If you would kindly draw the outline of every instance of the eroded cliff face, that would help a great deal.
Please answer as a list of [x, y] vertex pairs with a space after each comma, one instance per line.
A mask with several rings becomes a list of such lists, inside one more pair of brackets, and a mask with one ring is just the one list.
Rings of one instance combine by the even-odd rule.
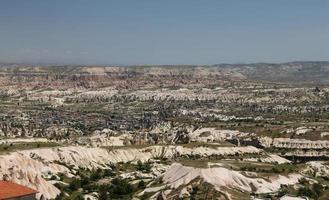
[[60, 193], [59, 189], [58, 189], [49, 182], [45, 180], [45, 177], [51, 176], [53, 174], [63, 173], [70, 174], [70, 169], [62, 165], [57, 164], [39, 159], [35, 155], [37, 154], [25, 155], [23, 151], [22, 153], [13, 153], [9, 155], [0, 155], [0, 175], [1, 179], [15, 182], [32, 188], [39, 191], [38, 197], [43, 196], [47, 199], [54, 198]]
[[329, 172], [329, 163], [325, 161], [310, 161], [312, 162], [307, 162], [307, 165], [305, 169], [304, 170], [305, 173], [309, 173], [315, 176], [316, 177], [321, 177], [328, 176]]
[[199, 147], [191, 149], [180, 146], [153, 146], [139, 149], [135, 148], [121, 148], [109, 151], [102, 148], [91, 148], [77, 146], [49, 148], [29, 150], [25, 150], [4, 155], [0, 155], [0, 178], [10, 180], [31, 187], [39, 191], [41, 195], [48, 199], [56, 197], [60, 192], [50, 181], [47, 181], [48, 178], [59, 173], [63, 173], [71, 177], [75, 169], [80, 167], [85, 168], [110, 168], [110, 164], [113, 163], [135, 161], [139, 160], [144, 162], [157, 157], [173, 158], [177, 156], [194, 156], [205, 157], [213, 155], [229, 155], [255, 153], [260, 153], [260, 150], [253, 147], [225, 147], [211, 148]]
[[[265, 179], [261, 177], [254, 177], [252, 178], [244, 175], [240, 172], [220, 167], [204, 168], [199, 168], [184, 166], [178, 163], [173, 163], [170, 167], [162, 176], [163, 182], [164, 182], [163, 186], [157, 187], [151, 187], [144, 190], [142, 194], [146, 192], [155, 191], [160, 191], [168, 196], [176, 195], [176, 197], [188, 197], [189, 192], [183, 192], [190, 190], [191, 184], [195, 180], [208, 183], [214, 187], [217, 190], [225, 194], [226, 198], [230, 199], [231, 195], [227, 191], [231, 189], [236, 189], [241, 191], [258, 193], [270, 193], [275, 192], [279, 190], [282, 184], [288, 185], [292, 185], [298, 183], [298, 180], [303, 177], [298, 174], [290, 174], [287, 176], [272, 176]], [[158, 192], [153, 197], [155, 200], [162, 193]]]
[[[73, 147], [64, 147], [62, 148], [53, 148], [21, 151], [5, 155], [0, 155], [0, 176], [5, 179], [13, 181], [33, 188], [40, 192], [39, 196], [43, 196], [48, 199], [55, 198], [60, 192], [52, 183], [46, 180], [48, 178], [59, 173], [63, 173], [68, 176], [72, 176], [72, 172], [79, 167], [90, 168], [101, 168], [108, 167], [109, 163], [113, 162], [133, 160], [134, 158], [133, 154], [124, 151], [111, 154], [105, 149], [95, 148]], [[141, 156], [141, 160], [146, 158]]]
[[325, 149], [329, 148], [329, 141], [325, 140], [318, 140], [314, 141], [305, 139], [301, 139], [281, 138], [276, 138], [262, 137], [264, 138], [260, 138], [259, 140], [264, 147], [274, 147], [279, 148], [298, 149]]

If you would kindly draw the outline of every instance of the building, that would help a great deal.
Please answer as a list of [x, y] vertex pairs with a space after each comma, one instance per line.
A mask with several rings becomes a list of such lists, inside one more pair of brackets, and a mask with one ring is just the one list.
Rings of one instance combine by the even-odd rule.
[[0, 181], [0, 200], [35, 200], [37, 191], [21, 185], [7, 181]]

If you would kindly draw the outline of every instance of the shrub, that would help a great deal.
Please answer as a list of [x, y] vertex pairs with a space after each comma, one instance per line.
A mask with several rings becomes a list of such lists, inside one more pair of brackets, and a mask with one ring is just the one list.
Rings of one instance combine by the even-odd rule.
[[69, 189], [72, 191], [74, 191], [80, 188], [81, 188], [81, 181], [78, 179], [73, 179], [69, 185]]
[[146, 183], [142, 180], [138, 183], [138, 188], [140, 189], [144, 189], [146, 187]]
[[151, 169], [151, 167], [150, 163], [147, 162], [143, 163], [139, 160], [137, 163], [137, 170], [149, 173]]

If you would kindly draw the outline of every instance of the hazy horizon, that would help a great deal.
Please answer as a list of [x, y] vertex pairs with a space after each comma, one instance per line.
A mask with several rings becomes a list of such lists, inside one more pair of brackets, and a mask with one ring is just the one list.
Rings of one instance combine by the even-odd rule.
[[60, 63], [42, 62], [2, 62], [0, 59], [0, 64], [5, 65], [19, 65], [17, 66], [25, 65], [30, 66], [28, 65], [51, 66], [66, 66], [64, 65], [72, 66], [86, 66], [91, 67], [93, 66], [98, 67], [96, 66], [103, 67], [116, 67], [114, 66], [120, 67], [141, 66], [147, 66], [145, 67], [152, 66], [204, 66], [225, 65], [244, 65], [265, 64], [270, 64], [279, 65], [283, 64], [302, 63], [312, 63], [310, 62], [319, 63], [329, 63], [329, 60], [303, 60], [297, 61], [275, 62], [245, 62], [233, 63], [235, 62], [229, 63], [220, 63], [198, 64], [191, 63], [181, 64], [154, 64], [150, 63], [140, 64], [127, 64], [113, 63], [115, 64], [107, 63], [74, 63], [64, 62]]

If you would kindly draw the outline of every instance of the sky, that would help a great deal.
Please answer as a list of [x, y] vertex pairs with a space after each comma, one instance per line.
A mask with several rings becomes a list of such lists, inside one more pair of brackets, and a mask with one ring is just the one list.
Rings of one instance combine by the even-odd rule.
[[114, 0], [0, 0], [0, 62], [11, 62], [89, 64], [120, 64], [125, 65], [140, 64], [207, 64], [230, 63], [274, 62], [329, 60], [329, 0], [323, 0]]

